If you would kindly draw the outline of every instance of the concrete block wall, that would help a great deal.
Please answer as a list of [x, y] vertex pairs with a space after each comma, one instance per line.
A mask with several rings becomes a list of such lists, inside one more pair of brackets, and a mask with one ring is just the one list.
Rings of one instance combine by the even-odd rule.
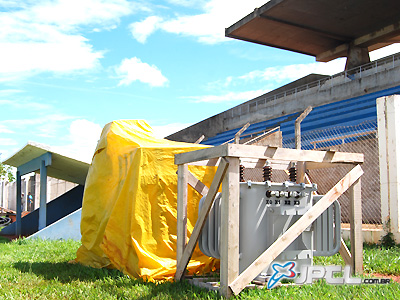
[[[40, 174], [34, 174], [32, 175], [27, 175], [22, 177], [21, 182], [21, 189], [24, 196], [22, 200], [22, 206], [24, 211], [28, 210], [28, 206], [27, 197], [29, 191], [34, 198], [34, 209], [38, 208], [40, 203]], [[0, 206], [7, 209], [16, 210], [16, 182], [0, 181]], [[47, 180], [47, 202], [49, 202], [77, 186], [77, 184], [54, 178], [48, 177]]]

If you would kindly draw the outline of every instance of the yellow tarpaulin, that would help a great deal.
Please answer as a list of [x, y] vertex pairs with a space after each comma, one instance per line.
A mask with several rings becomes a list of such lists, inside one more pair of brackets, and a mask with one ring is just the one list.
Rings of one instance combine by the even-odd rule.
[[[86, 182], [83, 200], [81, 225], [82, 245], [78, 250], [76, 262], [98, 268], [105, 267], [114, 267], [133, 277], [140, 277], [150, 280], [170, 279], [174, 276], [176, 265], [176, 235], [177, 167], [174, 163], [174, 154], [201, 149], [208, 146], [168, 141], [169, 140], [155, 138], [149, 125], [143, 120], [120, 120], [107, 124], [104, 128], [95, 152]], [[214, 266], [215, 260], [203, 255], [197, 247], [188, 266], [189, 273], [210, 271]], [[188, 237], [193, 230], [197, 217], [200, 195], [191, 188], [188, 189]], [[215, 171], [215, 168], [198, 167], [190, 166], [189, 170], [199, 179], [209, 186]]]

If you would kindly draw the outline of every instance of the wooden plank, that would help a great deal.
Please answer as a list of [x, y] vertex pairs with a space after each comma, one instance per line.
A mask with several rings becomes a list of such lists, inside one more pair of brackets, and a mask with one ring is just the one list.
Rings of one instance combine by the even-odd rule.
[[339, 250], [339, 252], [345, 263], [345, 265], [352, 265], [352, 261], [351, 254], [344, 241], [342, 237], [341, 240], [341, 246]]
[[185, 248], [181, 257], [177, 262], [177, 267], [175, 275], [175, 280], [178, 281], [182, 279], [185, 270], [193, 252], [209, 212], [216, 195], [225, 175], [229, 165], [225, 159], [221, 159], [221, 161], [210, 187], [209, 191], [204, 202], [193, 230], [188, 243]]
[[227, 149], [229, 145], [225, 144], [226, 145], [222, 145], [214, 147], [207, 148], [189, 152], [181, 153], [175, 155], [175, 163], [176, 165], [195, 162], [199, 161], [208, 160], [213, 158], [217, 158], [227, 156]]
[[195, 142], [194, 144], [199, 144], [204, 140], [205, 136], [203, 135], [201, 135]]
[[208, 188], [204, 183], [199, 180], [189, 171], [188, 174], [188, 184], [200, 194], [203, 196], [206, 196], [209, 190]]
[[341, 195], [357, 181], [363, 173], [361, 168], [358, 164], [330, 190], [308, 211], [294, 224], [279, 238], [244, 271], [235, 279], [230, 286], [232, 292], [236, 295], [264, 269], [268, 267], [273, 260], [283, 251], [310, 225]]
[[301, 149], [301, 123], [312, 110], [312, 106], [308, 106], [298, 118], [296, 119], [295, 124], [295, 148], [297, 149]]
[[189, 165], [200, 166], [217, 166], [219, 163], [219, 158], [212, 158], [212, 159], [200, 161], [189, 163]]
[[306, 162], [304, 162], [298, 161], [296, 167], [297, 174], [296, 175], [296, 182], [299, 183], [303, 183], [305, 182], [306, 168]]
[[263, 133], [262, 134], [257, 136], [254, 138], [244, 143], [244, 145], [250, 145], [255, 142], [262, 138], [267, 136], [275, 131], [275, 130], [280, 129], [280, 126], [276, 127]]
[[221, 233], [220, 256], [220, 279], [221, 285], [219, 293], [225, 297], [230, 297], [232, 293], [229, 285], [236, 279], [239, 274], [239, 198], [240, 194], [239, 187], [239, 158], [228, 158], [229, 164], [229, 169], [225, 177], [222, 188], [221, 217]]
[[364, 155], [361, 153], [352, 153], [328, 151], [306, 150], [302, 150], [282, 148], [267, 146], [239, 145], [241, 144], [227, 144], [185, 153], [175, 154], [175, 164], [181, 164], [226, 156], [233, 157], [253, 158], [262, 159], [283, 161], [300, 161], [324, 163], [362, 164], [364, 160]]
[[358, 164], [363, 162], [365, 156], [361, 153], [351, 153], [327, 151], [305, 150], [292, 149], [273, 147], [243, 145], [229, 144], [228, 147], [226, 156], [235, 157], [243, 157], [265, 159], [270, 160], [274, 159], [278, 160], [295, 161], [317, 162], [332, 163], [339, 163]]
[[239, 144], [240, 136], [250, 125], [249, 121], [248, 123], [247, 123], [235, 134], [234, 141], [235, 144]]
[[210, 290], [217, 291], [219, 288], [219, 283], [217, 282], [212, 282], [208, 281], [211, 279], [203, 280], [205, 278], [194, 278], [190, 280], [189, 279], [189, 283], [196, 286]]
[[[242, 158], [241, 160], [240, 158], [240, 164], [244, 166], [246, 168], [262, 168], [264, 167], [267, 160], [265, 159], [246, 158]], [[290, 162], [286, 161], [272, 160], [269, 161], [271, 167], [275, 170], [286, 170], [289, 168]]]
[[185, 164], [181, 165], [178, 165], [178, 173], [177, 196], [177, 250], [176, 248], [177, 253], [176, 258], [177, 256], [177, 262], [181, 260], [187, 241], [187, 197], [188, 185], [187, 187], [188, 181], [188, 166]]
[[263, 168], [264, 165], [265, 167], [266, 159], [251, 159], [243, 158], [245, 159], [240, 159], [240, 164], [244, 166], [246, 168]]
[[353, 274], [363, 274], [363, 247], [362, 224], [361, 189], [361, 178], [350, 187], [350, 236], [351, 246], [352, 268]]
[[319, 169], [332, 168], [336, 166], [341, 163], [321, 163], [311, 162], [307, 162], [307, 168], [308, 170]]

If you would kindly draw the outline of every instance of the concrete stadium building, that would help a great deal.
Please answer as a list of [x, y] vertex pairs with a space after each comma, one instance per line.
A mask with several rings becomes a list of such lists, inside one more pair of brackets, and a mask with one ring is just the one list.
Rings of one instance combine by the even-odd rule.
[[[395, 233], [400, 233], [399, 200], [397, 181], [397, 141], [400, 137], [395, 129], [400, 121], [396, 117], [399, 98], [391, 95], [400, 94], [400, 53], [370, 62], [369, 51], [400, 41], [400, 2], [389, 0], [381, 1], [320, 1], [318, 5], [308, 0], [272, 0], [226, 29], [226, 36], [242, 40], [315, 56], [317, 61], [328, 61], [341, 57], [347, 57], [346, 69], [342, 72], [331, 76], [312, 74], [204, 120], [167, 137], [171, 140], [193, 142], [204, 134], [204, 144], [217, 145], [233, 141], [236, 133], [247, 123], [251, 125], [240, 135], [240, 143], [251, 142], [260, 145], [276, 144], [289, 148], [295, 148], [295, 121], [310, 105], [313, 109], [301, 123], [301, 149], [330, 149], [347, 152], [363, 152], [365, 157], [362, 191], [363, 211], [363, 222], [369, 231], [367, 240], [376, 242], [383, 233], [383, 225], [390, 223], [390, 230]], [[337, 181], [346, 170], [335, 169], [324, 173], [309, 173], [310, 177], [318, 184], [320, 192]], [[342, 223], [348, 223], [348, 199], [342, 197], [341, 202], [343, 208]], [[249, 179], [260, 177], [255, 170], [247, 173]], [[284, 174], [277, 174], [277, 180], [284, 180]]]

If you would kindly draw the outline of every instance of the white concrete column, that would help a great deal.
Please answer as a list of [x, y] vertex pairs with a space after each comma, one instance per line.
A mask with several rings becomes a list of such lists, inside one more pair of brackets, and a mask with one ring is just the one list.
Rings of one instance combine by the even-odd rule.
[[3, 206], [4, 198], [4, 185], [5, 185], [4, 181], [0, 181], [0, 207], [5, 207]]
[[47, 168], [44, 160], [41, 161], [40, 170], [40, 198], [39, 217], [38, 230], [41, 230], [47, 226]]
[[400, 172], [400, 95], [390, 95], [392, 96], [382, 97], [377, 99], [378, 138], [379, 142], [379, 155], [380, 177], [381, 203], [381, 215], [383, 224], [390, 221], [390, 228], [393, 233], [400, 232]]

